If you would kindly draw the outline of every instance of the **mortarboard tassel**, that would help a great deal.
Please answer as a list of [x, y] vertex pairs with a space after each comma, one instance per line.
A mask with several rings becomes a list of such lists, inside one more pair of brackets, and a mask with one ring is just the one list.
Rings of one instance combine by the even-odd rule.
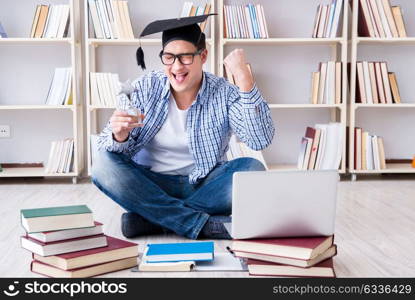
[[143, 69], [141, 70], [145, 70], [146, 68], [144, 60], [144, 53], [141, 47], [141, 46], [137, 49], [136, 54], [137, 64]]

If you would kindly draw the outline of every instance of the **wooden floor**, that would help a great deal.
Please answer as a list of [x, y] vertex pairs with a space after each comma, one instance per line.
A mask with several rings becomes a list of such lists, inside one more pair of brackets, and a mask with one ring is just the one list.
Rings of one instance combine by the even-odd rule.
[[[335, 241], [338, 246], [338, 254], [335, 258], [335, 269], [338, 277], [413, 277], [415, 273], [414, 251], [415, 247], [415, 177], [410, 175], [359, 177], [357, 182], [352, 182], [346, 178], [340, 181], [337, 213]], [[0, 247], [2, 255], [0, 257], [0, 277], [39, 277], [29, 271], [31, 254], [20, 247], [19, 238], [24, 232], [20, 225], [19, 216], [20, 209], [25, 208], [81, 204], [87, 204], [92, 210], [96, 219], [104, 224], [104, 232], [109, 235], [122, 238], [120, 230], [120, 216], [123, 211], [86, 179], [77, 184], [72, 184], [69, 180], [55, 179], [1, 179], [0, 180], [0, 197], [1, 203], [0, 220]], [[126, 270], [109, 274], [102, 277], [248, 277], [246, 272], [219, 272], [215, 273], [195, 272], [173, 273], [138, 273]], [[173, 242], [187, 240], [174, 235], [137, 238], [132, 241], [139, 243], [140, 253], [147, 242]], [[215, 241], [215, 251], [223, 252], [230, 241]]]

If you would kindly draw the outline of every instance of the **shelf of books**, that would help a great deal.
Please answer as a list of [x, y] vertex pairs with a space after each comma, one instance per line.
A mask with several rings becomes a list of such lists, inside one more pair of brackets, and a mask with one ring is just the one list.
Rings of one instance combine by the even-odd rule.
[[0, 12], [0, 46], [2, 53], [0, 60], [3, 72], [0, 76], [0, 118], [9, 130], [8, 136], [0, 140], [0, 177], [69, 177], [76, 183], [77, 177], [82, 171], [82, 113], [79, 98], [80, 91], [78, 83], [81, 76], [80, 59], [80, 44], [77, 38], [78, 27], [75, 21], [75, 16], [79, 10], [77, 0], [50, 0], [47, 4], [32, 0], [18, 4], [13, 1], [5, 1]]
[[346, 148], [347, 90], [348, 2], [341, 0], [328, 1], [312, 0], [283, 0], [276, 2], [250, 0], [252, 1], [218, 0], [219, 23], [218, 74], [226, 77], [233, 84], [233, 76], [227, 72], [224, 62], [226, 55], [236, 48], [243, 49], [257, 85], [270, 107], [275, 124], [276, 132], [272, 145], [262, 152], [269, 169], [337, 169], [344, 174], [346, 170]]
[[256, 39], [248, 38], [244, 39], [236, 38], [224, 38], [221, 42], [225, 45], [248, 45], [253, 44], [258, 45], [265, 44], [276, 45], [280, 44], [293, 45], [333, 45], [340, 44], [346, 41], [341, 38], [270, 38]]
[[412, 79], [415, 75], [415, 61], [413, 55], [415, 44], [415, 24], [411, 16], [415, 16], [415, 2], [406, 0], [352, 0], [351, 3], [353, 14], [351, 38], [350, 93], [349, 157], [349, 171], [352, 175], [352, 180], [356, 180], [356, 174], [409, 173], [415, 173], [415, 168], [410, 165], [415, 152], [415, 145], [412, 138], [402, 138], [411, 136], [415, 129], [413, 124], [415, 101], [413, 97], [413, 86]]
[[415, 38], [403, 38], [405, 37], [399, 38], [370, 38], [358, 37], [360, 38], [356, 38], [356, 43], [359, 44], [382, 44], [399, 45], [403, 45], [407, 44], [410, 45], [414, 45], [415, 43]]
[[[215, 0], [206, 1], [198, 0], [193, 2], [180, 0], [170, 1], [157, 0], [151, 1], [137, 0], [133, 1], [117, 0], [113, 1], [101, 0], [85, 0], [84, 10], [85, 26], [84, 31], [86, 50], [85, 60], [86, 70], [85, 82], [86, 90], [87, 122], [87, 159], [88, 175], [91, 175], [92, 157], [92, 152], [95, 135], [99, 134], [108, 121], [113, 111], [117, 107], [116, 94], [121, 82], [133, 81], [150, 70], [163, 70], [158, 55], [161, 49], [161, 33], [155, 34], [145, 38], [138, 39], [140, 34], [147, 24], [158, 19], [177, 18], [183, 16], [189, 16], [215, 12]], [[215, 22], [213, 18], [200, 25], [206, 34], [209, 57], [205, 67], [207, 71], [215, 73]], [[145, 53], [146, 71], [141, 70], [136, 62], [136, 50], [141, 45]], [[154, 7], [160, 8], [155, 14]]]

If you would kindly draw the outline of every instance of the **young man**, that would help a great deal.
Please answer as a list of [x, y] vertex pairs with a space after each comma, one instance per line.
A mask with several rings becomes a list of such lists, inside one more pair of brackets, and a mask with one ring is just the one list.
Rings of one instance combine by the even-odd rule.
[[[127, 238], [170, 231], [192, 239], [201, 238], [226, 239], [230, 237], [223, 224], [231, 213], [232, 174], [237, 171], [253, 171], [264, 170], [264, 166], [257, 160], [250, 158], [241, 158], [226, 162], [225, 155], [232, 131], [243, 142], [254, 150], [262, 150], [271, 143], [274, 133], [274, 128], [268, 105], [261, 95], [246, 64], [243, 50], [236, 49], [227, 56], [224, 62], [235, 76], [236, 86], [230, 84], [224, 79], [202, 70], [203, 65], [207, 60], [208, 52], [205, 46], [205, 37], [197, 23], [203, 21], [208, 16], [197, 17], [182, 18], [171, 25], [171, 20], [163, 25], [161, 60], [164, 66], [164, 72], [151, 72], [133, 82], [134, 91], [130, 95], [132, 103], [142, 114], [138, 116], [129, 115], [125, 112], [116, 110], [98, 140], [98, 151], [94, 159], [92, 175], [94, 184], [108, 196], [129, 212], [122, 215], [122, 232]], [[138, 55], [139, 64], [143, 65], [143, 53]]]

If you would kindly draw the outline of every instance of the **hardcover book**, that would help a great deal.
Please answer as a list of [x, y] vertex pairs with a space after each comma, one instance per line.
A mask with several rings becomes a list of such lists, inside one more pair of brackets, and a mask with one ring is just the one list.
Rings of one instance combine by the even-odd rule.
[[91, 277], [121, 270], [131, 268], [137, 265], [137, 257], [131, 257], [129, 258], [121, 259], [119, 260], [87, 267], [70, 270], [63, 270], [47, 264], [34, 260], [31, 264], [31, 271], [40, 274], [45, 275], [49, 277], [56, 278], [82, 278]]
[[327, 237], [315, 237], [293, 238], [262, 239], [240, 240], [234, 240], [232, 243], [232, 251], [238, 251], [255, 253], [285, 257], [290, 258], [307, 260], [312, 259], [324, 252], [333, 245], [333, 236], [329, 236]]
[[33, 253], [33, 259], [63, 270], [68, 270], [86, 267], [87, 266], [99, 264], [131, 257], [138, 257], [138, 244], [126, 241], [116, 238], [106, 235], [108, 246], [85, 250], [62, 254], [45, 257]]
[[148, 244], [146, 251], [146, 262], [149, 263], [167, 262], [184, 261], [206, 261], [214, 259], [214, 242], [193, 242], [191, 243], [178, 243], [156, 244]]
[[86, 237], [71, 239], [69, 240], [45, 243], [38, 241], [26, 236], [21, 236], [21, 246], [26, 249], [32, 252], [42, 256], [56, 255], [59, 254], [66, 253], [107, 246], [107, 240], [105, 235], [98, 235], [94, 236]]
[[333, 265], [333, 261], [331, 258], [309, 268], [304, 268], [271, 263], [267, 262], [252, 260], [248, 260], [248, 269], [250, 275], [259, 276], [272, 276], [295, 277], [336, 277]]
[[98, 222], [94, 222], [94, 226], [92, 227], [79, 228], [62, 230], [51, 231], [32, 233], [30, 233], [27, 235], [33, 239], [46, 243], [49, 242], [65, 240], [75, 238], [94, 235], [103, 234], [103, 224]]
[[297, 266], [297, 267], [308, 268], [313, 266], [323, 261], [336, 255], [337, 253], [337, 246], [333, 245], [324, 252], [312, 259], [307, 260], [299, 259], [295, 259], [284, 257], [279, 256], [269, 255], [254, 253], [247, 252], [235, 251], [235, 256], [243, 258], [251, 259], [286, 265]]
[[21, 209], [21, 223], [25, 230], [29, 233], [49, 231], [77, 228], [88, 227], [94, 226], [92, 211], [85, 205], [77, 205], [73, 206], [49, 207], [44, 208], [28, 209]]

